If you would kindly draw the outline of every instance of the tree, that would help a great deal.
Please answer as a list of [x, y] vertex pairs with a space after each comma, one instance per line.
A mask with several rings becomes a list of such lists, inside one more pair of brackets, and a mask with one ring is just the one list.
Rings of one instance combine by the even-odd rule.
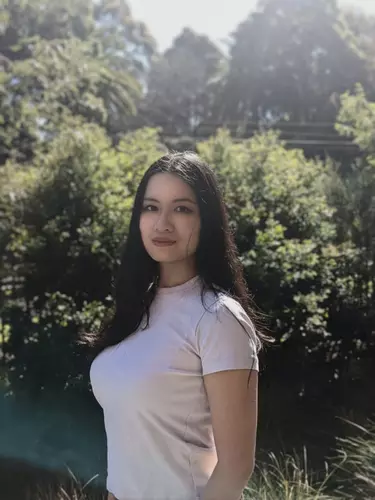
[[155, 125], [161, 125], [177, 134], [190, 132], [209, 115], [213, 99], [213, 87], [220, 74], [223, 62], [223, 56], [217, 47], [205, 36], [195, 34], [192, 30], [186, 28], [174, 41], [173, 45], [156, 61], [151, 70], [148, 85], [146, 98], [142, 110], [142, 117], [146, 122]]
[[[358, 81], [364, 81], [367, 77], [365, 61], [360, 57], [356, 49], [356, 40], [353, 32], [351, 43], [343, 35], [343, 21], [334, 0], [265, 0], [260, 2], [256, 11], [234, 31], [230, 54], [229, 67], [222, 93], [218, 95], [217, 114], [218, 120], [263, 121], [275, 121], [286, 119], [297, 122], [305, 122], [334, 121], [337, 110], [332, 97], [333, 92], [340, 94], [349, 89]], [[349, 26], [345, 25], [345, 31], [349, 30]]]
[[128, 4], [125, 0], [101, 0], [94, 3], [94, 16], [97, 26], [95, 37], [100, 43], [101, 49], [101, 54], [103, 61], [107, 61], [110, 67], [117, 70], [129, 72], [139, 81], [144, 85], [156, 48], [155, 41], [149, 32], [145, 24], [136, 20], [132, 17], [131, 10]]
[[[137, 36], [142, 32], [142, 25], [133, 21], [125, 2], [118, 2], [111, 7], [104, 1], [100, 4], [81, 1], [62, 3], [55, 0], [51, 2], [44, 0], [22, 2], [18, 1], [7, 1], [4, 17], [5, 25], [0, 41], [4, 71], [1, 75], [2, 90], [0, 94], [0, 119], [4, 126], [0, 136], [0, 165], [12, 154], [19, 161], [29, 161], [37, 145], [50, 140], [73, 117], [81, 116], [84, 121], [93, 122], [105, 127], [111, 135], [127, 129], [127, 117], [136, 113], [136, 101], [141, 97], [141, 86], [137, 78], [139, 71], [139, 59], [144, 59], [146, 47], [150, 56], [153, 44]], [[114, 16], [120, 6], [126, 12], [121, 16]], [[137, 53], [139, 46], [143, 51]]]
[[[298, 393], [318, 395], [323, 384], [326, 391], [337, 380], [351, 381], [353, 360], [363, 360], [373, 339], [374, 307], [374, 229], [375, 225], [374, 214], [374, 162], [370, 163], [366, 173], [355, 168], [343, 196], [341, 188], [343, 181], [331, 160], [325, 162], [306, 159], [301, 150], [287, 149], [276, 133], [259, 134], [248, 140], [235, 142], [226, 131], [220, 131], [216, 136], [198, 145], [198, 151], [215, 169], [220, 178], [250, 289], [262, 311], [270, 318], [271, 328], [279, 343], [279, 349], [269, 353], [267, 370], [271, 379], [277, 372], [288, 378], [288, 365], [294, 365], [289, 381], [291, 388], [295, 382]], [[343, 99], [340, 119], [348, 125], [367, 122], [365, 136], [371, 127], [368, 119], [374, 115], [373, 105], [346, 95]]]
[[358, 81], [363, 87], [369, 100], [375, 100], [375, 16], [366, 14], [356, 10], [352, 10], [347, 8], [341, 12], [340, 17], [340, 35], [350, 44], [351, 44], [358, 55], [363, 61], [366, 67], [367, 79]]
[[36, 38], [50, 41], [77, 38], [83, 41], [88, 39], [94, 28], [92, 2], [81, 0], [69, 0], [62, 2], [58, 0], [35, 0], [31, 1], [11, 0], [0, 0], [3, 23], [3, 28], [0, 33], [0, 52], [2, 56], [10, 61], [27, 59], [32, 57], [32, 47], [28, 44]]
[[348, 350], [353, 357], [358, 350], [362, 356], [373, 355], [375, 347], [373, 328], [375, 316], [375, 181], [375, 103], [368, 100], [362, 86], [358, 85], [353, 93], [347, 92], [341, 96], [341, 105], [336, 127], [339, 133], [352, 139], [361, 148], [361, 155], [345, 170], [338, 168], [332, 177], [330, 192], [331, 197], [337, 209], [336, 217], [338, 230], [338, 241], [353, 244], [355, 249], [347, 263], [347, 268], [350, 273], [350, 279], [344, 285], [350, 289], [350, 294], [347, 298], [343, 314], [335, 318], [338, 323], [349, 325], [353, 332], [353, 339], [347, 339]]
[[271, 326], [278, 341], [287, 345], [283, 358], [278, 354], [271, 364], [278, 371], [284, 371], [282, 364], [293, 358], [294, 375], [301, 389], [307, 381], [310, 355], [315, 348], [314, 362], [322, 363], [327, 349], [327, 340], [331, 334], [328, 321], [329, 297], [332, 290], [332, 273], [336, 263], [332, 259], [339, 251], [333, 244], [335, 236], [334, 211], [329, 205], [324, 186], [329, 178], [329, 173], [323, 162], [305, 159], [301, 150], [286, 150], [285, 145], [274, 132], [256, 136], [251, 139], [237, 143], [232, 140], [227, 131], [220, 131], [216, 136], [198, 146], [199, 151], [207, 161], [215, 167], [221, 181], [251, 292], [262, 309], [271, 319]]
[[117, 113], [128, 114], [135, 112], [134, 98], [139, 96], [140, 91], [136, 81], [127, 74], [117, 73], [101, 64], [100, 60], [93, 58], [90, 45], [73, 38], [69, 40], [48, 41], [44, 40], [35, 41], [33, 47], [33, 57], [20, 61], [15, 61], [6, 77], [4, 88], [2, 112], [5, 127], [2, 133], [5, 137], [2, 164], [9, 154], [14, 154], [18, 161], [29, 160], [37, 147], [44, 147], [61, 129], [67, 125], [72, 117], [81, 117], [84, 121], [97, 123], [105, 127], [108, 123], [109, 108], [113, 105]]

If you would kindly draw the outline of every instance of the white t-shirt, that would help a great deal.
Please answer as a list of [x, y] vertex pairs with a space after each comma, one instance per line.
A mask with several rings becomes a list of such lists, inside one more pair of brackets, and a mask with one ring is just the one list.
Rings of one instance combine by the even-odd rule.
[[205, 292], [203, 306], [201, 298], [200, 278], [196, 277], [181, 285], [170, 288], [160, 288], [151, 306], [149, 327], [144, 330], [140, 329], [118, 344], [105, 349], [94, 360], [90, 369], [90, 379], [94, 395], [103, 409], [107, 444], [107, 490], [120, 500], [195, 500], [199, 498], [217, 463], [217, 457], [208, 402], [202, 375], [225, 370], [238, 369], [258, 369], [257, 343], [253, 324], [238, 302], [222, 293], [217, 297], [211, 292]]

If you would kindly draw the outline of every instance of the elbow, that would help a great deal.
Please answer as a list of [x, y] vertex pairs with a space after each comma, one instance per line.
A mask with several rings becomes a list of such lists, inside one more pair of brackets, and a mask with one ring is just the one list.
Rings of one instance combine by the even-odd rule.
[[254, 472], [255, 468], [255, 462], [256, 461], [252, 460], [251, 465], [249, 468], [247, 475], [247, 481], [248, 479], [249, 481], [252, 476]]
[[246, 482], [248, 482], [252, 476], [254, 472], [255, 466], [255, 462], [253, 459], [247, 463], [243, 469], [242, 474], [242, 479]]
[[232, 461], [221, 464], [222, 468], [226, 469], [228, 474], [239, 483], [247, 483], [250, 479], [254, 472], [255, 466], [255, 462], [254, 457], [247, 460], [237, 461]]

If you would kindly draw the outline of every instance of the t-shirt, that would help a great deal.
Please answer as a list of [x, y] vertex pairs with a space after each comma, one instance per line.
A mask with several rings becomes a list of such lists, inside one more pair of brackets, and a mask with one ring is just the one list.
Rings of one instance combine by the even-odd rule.
[[204, 375], [225, 370], [240, 369], [258, 370], [257, 341], [253, 324], [238, 302], [224, 293], [217, 295], [205, 290], [202, 303], [200, 278], [196, 277], [183, 284], [169, 288], [159, 288], [150, 309], [149, 326], [145, 329], [140, 328], [121, 342], [102, 351], [94, 360], [90, 369], [90, 377], [93, 393], [103, 410], [107, 444], [107, 490], [120, 500], [195, 500], [199, 498], [217, 463], [217, 459], [209, 406], [203, 379]]

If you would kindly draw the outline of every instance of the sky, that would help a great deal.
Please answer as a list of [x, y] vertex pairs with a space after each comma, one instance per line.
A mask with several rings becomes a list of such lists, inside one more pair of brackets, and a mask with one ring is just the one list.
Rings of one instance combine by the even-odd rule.
[[[158, 44], [159, 50], [163, 51], [171, 44], [174, 37], [179, 34], [184, 27], [188, 26], [198, 33], [207, 35], [219, 44], [224, 43], [228, 36], [242, 20], [244, 20], [257, 4], [257, 0], [128, 0], [133, 15], [135, 19], [145, 22]], [[375, 0], [338, 0], [339, 5], [354, 5], [364, 11], [375, 15]]]

